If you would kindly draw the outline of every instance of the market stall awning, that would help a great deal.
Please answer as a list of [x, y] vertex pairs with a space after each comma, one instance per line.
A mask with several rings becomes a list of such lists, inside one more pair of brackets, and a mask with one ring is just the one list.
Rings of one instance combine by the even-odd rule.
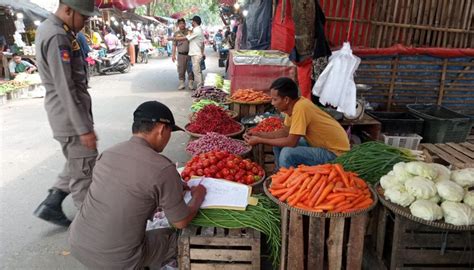
[[116, 8], [123, 11], [123, 10], [127, 10], [135, 8], [139, 6], [147, 4], [151, 2], [153, 0], [96, 0], [96, 6], [99, 8]]
[[49, 16], [50, 12], [35, 4], [27, 1], [9, 0], [1, 0], [0, 2], [0, 6], [7, 7], [8, 7], [18, 12], [19, 12], [23, 13], [26, 18], [30, 18], [40, 20], [47, 18]]

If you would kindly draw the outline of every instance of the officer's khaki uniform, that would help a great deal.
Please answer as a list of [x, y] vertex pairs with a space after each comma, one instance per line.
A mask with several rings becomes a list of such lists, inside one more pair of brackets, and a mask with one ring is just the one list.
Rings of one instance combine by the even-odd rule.
[[[180, 81], [185, 81], [185, 75], [187, 70], [188, 72], [188, 78], [189, 82], [194, 80], [194, 75], [191, 69], [188, 69], [189, 62], [191, 62], [191, 56], [187, 55], [189, 54], [189, 42], [186, 38], [186, 40], [180, 41], [174, 41], [177, 48], [177, 60], [178, 64], [177, 67]], [[182, 31], [176, 31], [174, 34], [175, 37], [184, 37], [188, 35], [188, 30], [186, 29]]]
[[91, 175], [97, 155], [97, 150], [91, 150], [85, 147], [80, 143], [79, 136], [94, 131], [91, 107], [91, 98], [87, 90], [87, 78], [86, 65], [81, 55], [80, 47], [71, 31], [59, 18], [52, 14], [49, 18], [42, 23], [38, 29], [36, 36], [37, 59], [39, 73], [46, 89], [45, 106], [54, 137], [61, 145], [63, 153], [67, 161], [54, 187], [72, 195], [75, 205], [79, 208], [85, 196], [91, 181]]
[[160, 269], [161, 265], [177, 253], [177, 233], [170, 229], [161, 229], [145, 232], [147, 219], [151, 218], [158, 207], [163, 209], [168, 220], [172, 223], [185, 219], [189, 213], [188, 207], [183, 200], [183, 189], [181, 180], [174, 164], [164, 156], [153, 150], [145, 140], [134, 136], [128, 141], [119, 144], [103, 152], [98, 158], [93, 174], [93, 180], [80, 212], [76, 216], [71, 225], [69, 239], [72, 255], [90, 269], [138, 269], [147, 265], [153, 269]]

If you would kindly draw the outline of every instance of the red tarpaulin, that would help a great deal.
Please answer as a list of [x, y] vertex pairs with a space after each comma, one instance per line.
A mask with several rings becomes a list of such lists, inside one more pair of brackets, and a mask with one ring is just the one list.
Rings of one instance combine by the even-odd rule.
[[430, 55], [436, 57], [450, 58], [453, 57], [474, 57], [474, 49], [468, 48], [461, 49], [453, 48], [420, 48], [408, 47], [398, 44], [388, 48], [352, 48], [354, 54], [358, 56], [376, 56], [399, 55]]
[[144, 5], [149, 3], [153, 0], [96, 0], [96, 6], [99, 8], [112, 8], [114, 7], [122, 11], [132, 9], [142, 5]]

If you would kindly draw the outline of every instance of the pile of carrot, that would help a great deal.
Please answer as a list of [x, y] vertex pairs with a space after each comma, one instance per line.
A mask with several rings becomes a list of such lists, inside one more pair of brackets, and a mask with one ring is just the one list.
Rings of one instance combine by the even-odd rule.
[[271, 97], [263, 92], [262, 91], [258, 91], [251, 89], [238, 89], [231, 97], [231, 99], [235, 101], [246, 102], [267, 102], [271, 101]]
[[270, 193], [281, 201], [287, 203], [291, 206], [299, 208], [307, 211], [339, 213], [345, 213], [364, 209], [370, 206], [373, 202], [371, 193], [365, 181], [352, 172], [345, 172], [341, 164], [326, 164], [314, 166], [300, 166], [297, 168], [283, 168], [273, 175], [270, 189]]

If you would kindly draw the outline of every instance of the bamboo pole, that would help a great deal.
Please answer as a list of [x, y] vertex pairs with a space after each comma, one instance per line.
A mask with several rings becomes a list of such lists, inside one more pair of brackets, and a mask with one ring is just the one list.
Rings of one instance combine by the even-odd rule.
[[443, 71], [441, 75], [440, 85], [438, 98], [437, 103], [439, 105], [441, 105], [443, 98], [444, 94], [445, 82], [446, 76], [447, 64], [448, 60], [447, 57], [444, 61], [443, 67], [442, 69]]
[[[432, 0], [430, 8], [430, 13], [428, 23], [428, 25], [432, 25], [434, 24], [434, 20], [436, 13], [436, 0]], [[430, 45], [431, 45], [431, 37], [432, 31], [427, 31], [426, 39], [425, 44]], [[431, 28], [428, 28], [428, 30], [431, 30]]]
[[[450, 28], [454, 28], [454, 22], [455, 18], [453, 16], [453, 2], [451, 1], [449, 1], [448, 11], [447, 15], [446, 26]], [[445, 30], [443, 38], [443, 42], [442, 46], [445, 47], [451, 48], [453, 45], [450, 41], [451, 33], [446, 31]]]
[[395, 82], [397, 75], [398, 69], [398, 65], [399, 57], [394, 57], [392, 67], [392, 76], [391, 78], [389, 92], [387, 106], [387, 111], [390, 111], [392, 106], [393, 94], [394, 92]]

